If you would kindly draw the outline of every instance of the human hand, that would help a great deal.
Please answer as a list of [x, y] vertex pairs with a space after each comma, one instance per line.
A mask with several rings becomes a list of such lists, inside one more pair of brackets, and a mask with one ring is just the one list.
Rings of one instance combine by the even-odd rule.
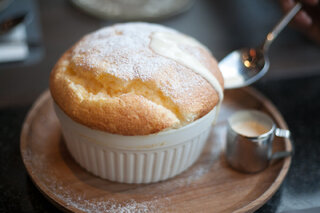
[[[308, 37], [316, 41], [320, 44], [320, 9], [319, 0], [300, 0], [303, 4], [303, 8], [294, 18], [292, 24], [301, 31], [305, 33]], [[295, 5], [295, 1], [293, 0], [280, 0], [280, 3], [284, 12], [286, 12], [290, 10]]]

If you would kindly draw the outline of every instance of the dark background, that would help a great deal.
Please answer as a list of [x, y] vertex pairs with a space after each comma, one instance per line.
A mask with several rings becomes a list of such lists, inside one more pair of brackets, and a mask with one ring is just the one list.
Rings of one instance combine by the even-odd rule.
[[[30, 10], [34, 19], [28, 24], [28, 37], [32, 42], [37, 44], [36, 51], [29, 60], [23, 63], [0, 64], [0, 208], [0, 212], [56, 212], [57, 210], [33, 185], [24, 168], [20, 155], [19, 148], [21, 127], [26, 114], [39, 94], [47, 88], [50, 71], [62, 53], [85, 34], [115, 22], [109, 21], [103, 21], [90, 16], [75, 8], [67, 0], [43, 0], [39, 1], [25, 0], [16, 0], [10, 6], [12, 10]], [[320, 207], [320, 115], [318, 111], [320, 107], [320, 47], [295, 30], [288, 27], [279, 37], [271, 48], [270, 53], [271, 68], [266, 76], [253, 86], [267, 96], [276, 106], [283, 115], [293, 135], [296, 151], [291, 168], [284, 182], [278, 192], [257, 212], [279, 212], [296, 209]], [[196, 38], [209, 47], [218, 60], [232, 50], [247, 46], [257, 46], [263, 41], [264, 37], [281, 17], [282, 13], [277, 1], [263, 0], [258, 1], [246, 0], [198, 0], [190, 10], [182, 14], [169, 19], [157, 22], [179, 30]]]

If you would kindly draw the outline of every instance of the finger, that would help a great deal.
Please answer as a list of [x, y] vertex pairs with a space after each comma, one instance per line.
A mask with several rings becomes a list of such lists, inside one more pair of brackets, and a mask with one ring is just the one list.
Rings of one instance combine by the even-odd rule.
[[297, 26], [301, 28], [306, 28], [312, 25], [312, 20], [310, 16], [304, 11], [301, 11], [294, 17], [293, 22], [296, 26]]
[[294, 0], [281, 0], [280, 2], [282, 7], [284, 11], [284, 12], [288, 12], [293, 6], [294, 8], [294, 2], [295, 4]]
[[319, 2], [319, 0], [302, 0], [303, 3], [313, 6], [317, 5]]
[[[280, 3], [282, 7], [285, 12], [289, 11], [293, 6], [294, 8], [295, 2], [294, 0], [281, 0]], [[319, 4], [319, 0], [303, 0], [301, 1], [305, 4], [311, 5], [309, 6], [314, 6], [318, 4]]]
[[[312, 20], [310, 16], [304, 11], [300, 11], [294, 18], [292, 22], [293, 22], [293, 24], [300, 28], [305, 28], [311, 25], [312, 24]], [[280, 0], [281, 4], [284, 11], [285, 12], [287, 12], [294, 7], [295, 3], [295, 1], [293, 0]], [[309, 1], [316, 1], [314, 0], [308, 0]], [[304, 1], [308, 1], [306, 0], [304, 0]]]
[[315, 41], [320, 45], [320, 28], [318, 26], [314, 25], [313, 24], [311, 28], [310, 26], [310, 29], [307, 34], [311, 39]]

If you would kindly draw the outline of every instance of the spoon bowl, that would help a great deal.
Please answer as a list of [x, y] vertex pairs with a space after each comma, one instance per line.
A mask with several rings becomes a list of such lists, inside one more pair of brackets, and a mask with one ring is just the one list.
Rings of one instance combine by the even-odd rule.
[[219, 62], [219, 67], [222, 72], [224, 79], [225, 83], [224, 88], [227, 89], [232, 89], [241, 87], [249, 85], [261, 78], [269, 69], [269, 60], [267, 55], [263, 53], [263, 52], [260, 48], [254, 49], [256, 48], [245, 48], [238, 50], [234, 51], [229, 54]]
[[265, 75], [268, 70], [270, 65], [268, 55], [268, 50], [271, 44], [279, 34], [297, 13], [301, 9], [302, 5], [298, 2], [280, 21], [274, 28], [267, 36], [264, 42], [260, 47], [254, 48], [243, 48], [232, 52], [223, 58], [219, 63], [219, 67], [221, 71], [224, 78], [224, 89], [231, 89], [243, 87], [251, 84], [255, 82]]

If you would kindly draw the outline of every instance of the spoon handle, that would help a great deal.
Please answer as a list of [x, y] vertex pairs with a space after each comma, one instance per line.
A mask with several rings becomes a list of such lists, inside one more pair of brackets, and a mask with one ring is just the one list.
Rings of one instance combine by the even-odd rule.
[[278, 35], [287, 25], [302, 7], [302, 4], [299, 2], [297, 2], [293, 8], [288, 12], [286, 14], [277, 24], [273, 29], [272, 31], [268, 33], [266, 38], [262, 46], [263, 51], [267, 51], [271, 44], [275, 39]]

